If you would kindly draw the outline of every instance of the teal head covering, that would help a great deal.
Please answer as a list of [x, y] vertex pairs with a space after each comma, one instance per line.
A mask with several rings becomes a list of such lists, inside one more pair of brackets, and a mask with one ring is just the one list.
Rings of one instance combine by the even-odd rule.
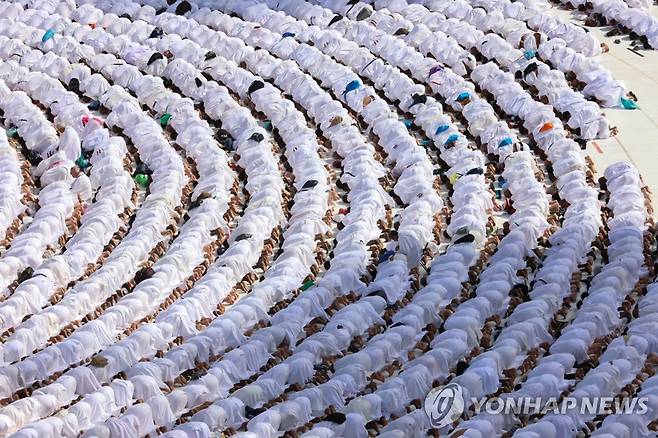
[[500, 148], [511, 145], [513, 144], [513, 140], [509, 137], [506, 137], [499, 143], [498, 148]]
[[52, 38], [55, 34], [54, 30], [50, 29], [48, 29], [44, 34], [42, 37], [42, 42], [45, 42]]
[[272, 124], [270, 120], [265, 120], [263, 121], [262, 121], [261, 125], [263, 128], [264, 129], [269, 132], [272, 131]]
[[622, 107], [625, 109], [631, 109], [631, 110], [639, 108], [636, 102], [630, 99], [627, 99], [622, 97], [621, 100]]
[[85, 155], [81, 155], [78, 159], [76, 159], [75, 163], [80, 169], [84, 169], [90, 166], [89, 161], [83, 156]]
[[300, 288], [301, 291], [305, 291], [312, 287], [314, 285], [314, 281], [313, 280], [309, 280], [302, 284], [302, 285]]

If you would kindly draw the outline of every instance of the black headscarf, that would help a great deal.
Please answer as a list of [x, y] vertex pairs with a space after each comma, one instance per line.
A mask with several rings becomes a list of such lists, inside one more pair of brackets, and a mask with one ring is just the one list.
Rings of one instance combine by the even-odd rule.
[[334, 412], [326, 416], [326, 420], [333, 423], [338, 424], [343, 424], [346, 420], [346, 415], [343, 413], [338, 412]]
[[74, 79], [71, 79], [68, 85], [68, 89], [73, 92], [78, 93], [80, 90], [80, 83], [78, 79], [76, 78], [72, 78]]
[[523, 72], [523, 77], [527, 76], [528, 75], [533, 72], [536, 72], [538, 69], [538, 64], [536, 63], [532, 63], [526, 67]]
[[164, 33], [162, 29], [159, 27], [155, 27], [149, 36], [149, 38], [157, 38], [161, 37]]
[[260, 142], [264, 140], [264, 135], [259, 132], [254, 132], [248, 139], [256, 142]]
[[423, 103], [424, 105], [427, 101], [427, 96], [423, 94], [420, 94], [416, 93], [412, 95], [413, 102], [411, 106], [409, 107], [412, 107], [417, 104]]
[[464, 175], [481, 175], [485, 172], [484, 171], [481, 167], [477, 167], [472, 169], [471, 169]]
[[263, 82], [259, 80], [256, 80], [252, 82], [248, 89], [248, 95], [250, 95], [254, 92], [265, 87]]
[[370, 17], [372, 14], [372, 10], [365, 8], [358, 13], [356, 19], [357, 21], [361, 21], [366, 19]]
[[187, 1], [183, 1], [176, 7], [175, 11], [175, 15], [183, 15], [188, 12], [190, 12], [192, 8], [191, 7], [190, 3]]
[[336, 14], [331, 20], [328, 25], [328, 27], [329, 27], [338, 22], [342, 20], [344, 17], [338, 14]]
[[147, 65], [150, 65], [159, 59], [164, 59], [163, 55], [161, 53], [157, 52], [156, 52], [152, 54], [147, 63]]
[[454, 242], [454, 244], [469, 243], [474, 242], [475, 238], [475, 236], [474, 235], [469, 233], [461, 237]]

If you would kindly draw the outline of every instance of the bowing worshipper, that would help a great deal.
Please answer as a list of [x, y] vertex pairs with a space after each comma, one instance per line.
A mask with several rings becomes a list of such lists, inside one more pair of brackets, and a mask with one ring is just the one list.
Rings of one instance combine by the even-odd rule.
[[81, 142], [79, 137], [77, 133], [71, 126], [67, 126], [62, 134], [60, 138], [58, 149], [63, 152], [63, 157], [67, 160], [71, 161], [75, 161], [79, 157], [81, 153]]
[[297, 355], [294, 357], [289, 359], [289, 376], [286, 382], [290, 385], [300, 385], [309, 381], [312, 377], [314, 373], [312, 358], [307, 354], [305, 355]]
[[38, 177], [42, 187], [44, 187], [56, 181], [71, 181], [72, 177], [71, 170], [73, 166], [73, 161], [68, 159], [64, 150], [55, 152], [40, 162], [33, 174]]
[[[335, 391], [326, 392], [326, 388], [337, 389], [337, 387], [331, 385], [331, 380], [322, 384], [298, 391], [292, 394], [288, 399], [291, 400], [301, 397], [308, 399], [311, 407], [311, 415], [314, 417], [319, 417], [323, 416], [328, 412], [332, 412], [343, 405], [342, 400], [342, 391], [334, 392]], [[329, 395], [332, 399], [325, 399], [324, 395]]]
[[197, 422], [188, 422], [180, 425], [173, 432], [169, 432], [164, 436], [168, 436], [171, 434], [172, 438], [208, 438], [213, 437], [209, 428], [205, 423]]
[[327, 438], [335, 436], [341, 436], [343, 431], [344, 431], [346, 419], [347, 419], [345, 414], [339, 412], [335, 412], [325, 416], [324, 420], [318, 423], [309, 431], [300, 436], [309, 438], [313, 437], [322, 438]]
[[63, 421], [58, 417], [52, 417], [40, 421], [22, 429], [14, 435], [21, 437], [53, 437], [62, 436], [62, 430], [64, 427]]
[[345, 438], [364, 438], [368, 436], [368, 433], [365, 426], [366, 422], [364, 417], [359, 414], [355, 413], [346, 413], [345, 416], [345, 420], [342, 424], [343, 428], [342, 433]]
[[[128, 408], [117, 421], [134, 425], [137, 436], [151, 435], [155, 431], [155, 427], [152, 410], [150, 405], [145, 403], [139, 403], [141, 404], [136, 404]], [[121, 426], [122, 434], [125, 429]], [[111, 427], [111, 433], [114, 437], [114, 434]], [[122, 437], [127, 435], [118, 435]], [[112, 418], [107, 421], [110, 422]]]
[[211, 406], [208, 411], [203, 410], [196, 414], [191, 419], [192, 422], [198, 421], [207, 424], [211, 430], [227, 430], [228, 434], [235, 428], [240, 426], [246, 421], [245, 414], [245, 407], [239, 399], [232, 397], [217, 401]]
[[[612, 415], [605, 418], [598, 429], [594, 430], [593, 436], [599, 436], [597, 437], [608, 436], [647, 436], [651, 433], [641, 416], [632, 414], [628, 415], [620, 414]], [[588, 428], [593, 428], [595, 424], [588, 424]]]
[[481, 355], [474, 358], [467, 371], [454, 380], [468, 392], [469, 397], [481, 398], [482, 396], [495, 393], [501, 385], [499, 375], [503, 372], [502, 365], [494, 357], [499, 360], [501, 358], [489, 354], [487, 358]]
[[385, 298], [388, 303], [392, 304], [399, 300], [408, 290], [410, 285], [409, 281], [408, 268], [406, 258], [399, 254], [394, 260], [379, 265], [377, 275], [371, 284], [368, 285], [363, 292], [367, 295], [377, 294]]
[[[275, 405], [275, 406], [259, 414], [250, 420], [247, 424], [247, 431], [255, 432], [264, 437], [271, 437], [276, 436], [278, 430], [285, 430], [282, 426], [283, 417], [282, 413], [279, 409], [281, 405]], [[284, 402], [290, 405], [294, 402]]]
[[393, 434], [392, 436], [418, 436], [431, 427], [426, 413], [418, 406], [412, 405], [409, 409], [409, 413], [388, 423], [379, 431], [382, 436], [390, 436], [389, 434]]
[[2, 176], [6, 184], [4, 192], [5, 195], [1, 203], [0, 208], [4, 213], [2, 221], [2, 231], [0, 231], [0, 238], [4, 238], [7, 241], [17, 234], [21, 221], [21, 217], [26, 210], [26, 206], [21, 200], [21, 195], [24, 200], [29, 202], [33, 196], [25, 184], [29, 185], [31, 179], [26, 168], [19, 167], [18, 162], [18, 157], [16, 153], [6, 140], [6, 134], [0, 133], [1, 138], [0, 141], [4, 146], [0, 150], [0, 160], [3, 164]]
[[[549, 421], [539, 421], [516, 431], [515, 435], [521, 438], [525, 438], [534, 437], [540, 436], [550, 438], [556, 438], [559, 436], [563, 436], [558, 434], [557, 429], [553, 423]], [[575, 435], [576, 430], [574, 425], [573, 431], [571, 429], [572, 434], [564, 436], [568, 436]]]
[[376, 390], [376, 394], [382, 399], [381, 409], [384, 417], [399, 416], [404, 415], [406, 406], [410, 405], [411, 399], [407, 393], [404, 381], [398, 377], [393, 377], [388, 379]]
[[465, 421], [459, 423], [457, 427], [450, 436], [453, 438], [463, 437], [467, 438], [471, 438], [491, 436], [496, 434], [498, 430], [505, 429], [505, 427], [496, 427], [505, 421], [502, 417], [484, 413], [475, 415], [474, 417]]
[[247, 413], [248, 413], [252, 410], [259, 408], [264, 402], [273, 398], [279, 394], [283, 389], [282, 385], [277, 388], [267, 388], [269, 383], [275, 383], [271, 380], [263, 379], [259, 378], [255, 383], [244, 386], [235, 391], [232, 396], [237, 398], [245, 405]]
[[74, 179], [71, 185], [71, 191], [76, 195], [81, 202], [88, 202], [92, 197], [92, 189], [91, 182], [89, 178], [85, 173], [80, 170], [78, 166], [73, 166], [71, 169], [71, 175]]

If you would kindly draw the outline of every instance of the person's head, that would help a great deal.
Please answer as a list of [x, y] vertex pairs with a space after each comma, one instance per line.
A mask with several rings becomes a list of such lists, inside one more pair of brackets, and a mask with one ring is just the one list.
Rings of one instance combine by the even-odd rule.
[[187, 1], [183, 1], [176, 7], [175, 12], [176, 15], [183, 15], [191, 11], [191, 4]]
[[345, 414], [344, 414], [340, 412], [335, 412], [328, 415], [327, 414], [326, 420], [333, 423], [338, 424], [342, 424], [345, 422], [346, 418]]
[[69, 90], [77, 93], [78, 92], [80, 91], [80, 83], [78, 79], [76, 78], [74, 78], [70, 80], [68, 87]]
[[76, 178], [80, 175], [81, 171], [79, 167], [77, 166], [73, 166], [70, 171], [72, 177]]
[[462, 360], [460, 360], [457, 364], [456, 366], [455, 373], [458, 376], [462, 375], [466, 370], [469, 366], [467, 362]]

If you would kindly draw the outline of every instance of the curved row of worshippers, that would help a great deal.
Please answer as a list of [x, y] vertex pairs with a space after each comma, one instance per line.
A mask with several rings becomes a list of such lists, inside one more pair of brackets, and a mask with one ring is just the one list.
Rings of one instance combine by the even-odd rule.
[[[281, 284], [283, 274], [252, 291], [249, 296], [210, 326], [212, 329], [197, 335], [192, 320], [199, 320], [201, 315], [211, 313], [211, 309], [201, 311], [196, 306], [212, 295], [212, 302], [217, 302], [230, 294], [225, 288], [224, 291], [210, 291], [206, 287], [191, 293], [186, 305], [171, 308], [176, 311], [162, 313], [154, 325], [146, 325], [124, 343], [108, 349], [102, 357], [108, 362], [96, 360], [89, 367], [74, 368], [55, 382], [12, 404], [14, 409], [3, 411], [8, 429], [17, 429], [17, 419], [23, 422], [21, 425], [46, 417], [82, 394], [84, 398], [67, 411], [59, 411], [61, 415], [43, 420], [23, 429], [21, 434], [49, 431], [50, 434], [67, 434], [86, 429], [100, 419], [120, 410], [119, 405], [134, 405], [120, 417], [111, 419], [87, 433], [95, 436], [107, 433], [148, 433], [151, 427], [168, 426], [170, 428], [174, 419], [182, 413], [213, 399], [224, 397], [237, 382], [258, 372], [259, 365], [270, 358], [268, 351], [274, 352], [290, 335], [295, 339], [299, 330], [314, 318], [323, 314], [322, 308], [328, 308], [339, 294], [336, 292], [359, 289], [359, 274], [363, 274], [366, 266], [367, 243], [379, 234], [376, 220], [386, 215], [386, 205], [392, 202], [381, 189], [373, 187], [371, 168], [375, 175], [382, 170], [364, 141], [351, 149], [343, 147], [344, 162], [354, 162], [354, 171], [363, 173], [346, 180], [352, 197], [344, 225], [355, 225], [335, 237], [339, 242], [346, 242], [333, 250], [335, 262], [318, 286], [309, 290], [270, 321], [270, 325], [250, 334], [248, 341], [240, 334], [265, 315], [258, 310], [285, 297], [283, 289], [275, 290]], [[161, 84], [140, 73], [142, 71], [164, 76], [177, 86], [183, 94], [202, 102], [209, 115], [217, 96], [224, 96], [225, 107], [215, 105], [217, 118], [221, 119], [222, 125], [241, 144], [244, 139], [244, 147], [238, 146], [239, 155], [257, 154], [264, 152], [256, 146], [259, 142], [259, 136], [253, 136], [257, 128], [254, 122], [242, 131], [242, 123], [249, 116], [244, 111], [238, 115], [224, 114], [227, 109], [238, 112], [236, 106], [230, 104], [231, 98], [226, 90], [211, 86], [213, 83], [204, 79], [195, 65], [208, 67], [207, 50], [182, 51], [179, 41], [159, 38], [161, 41], [141, 44], [157, 26], [153, 24], [141, 41], [138, 25], [132, 39], [112, 38], [112, 34], [119, 36], [122, 23], [115, 15], [106, 17], [118, 24], [97, 31], [88, 26], [74, 26], [70, 30], [89, 34], [87, 48], [120, 56], [135, 67], [123, 68], [126, 63], [117, 64], [114, 56], [97, 56], [73, 40], [64, 38], [54, 32], [50, 36], [47, 30], [59, 27], [43, 21], [59, 18], [46, 14], [27, 14], [25, 21], [31, 20], [28, 27], [15, 26], [8, 30], [8, 36], [16, 37], [25, 42], [16, 53], [20, 41], [8, 40], [17, 45], [8, 50], [3, 78], [7, 82], [57, 112], [63, 95], [49, 94], [44, 89], [33, 90], [29, 82], [14, 79], [24, 77], [28, 73], [19, 69], [30, 67], [41, 70], [40, 80], [50, 74], [70, 85], [74, 75], [81, 91], [98, 100], [106, 108], [113, 110], [104, 122], [109, 127], [120, 126], [138, 148], [141, 157], [155, 156], [147, 165], [156, 170], [152, 175], [150, 194], [161, 194], [156, 183], [161, 179], [158, 165], [164, 161], [164, 170], [180, 169], [180, 187], [169, 192], [185, 196], [185, 165], [178, 166], [173, 154], [171, 159], [159, 159], [149, 146], [154, 144], [165, 150], [162, 136], [152, 119], [143, 115], [140, 103], [148, 103], [156, 113], [171, 114], [171, 126], [177, 133], [176, 142], [193, 158], [205, 156], [193, 147], [211, 145], [211, 131], [197, 118], [192, 101], [185, 101], [165, 89]], [[192, 421], [171, 434], [203, 433], [212, 419], [217, 422], [213, 430], [241, 424], [246, 403], [251, 408], [275, 398], [283, 392], [285, 386], [308, 382], [313, 372], [313, 363], [320, 358], [329, 357], [348, 346], [351, 339], [365, 332], [372, 324], [382, 323], [381, 316], [392, 310], [385, 307], [399, 301], [405, 290], [402, 287], [410, 266], [416, 265], [422, 254], [423, 242], [430, 240], [432, 227], [431, 211], [444, 205], [431, 186], [413, 186], [414, 181], [431, 180], [427, 174], [408, 172], [405, 178], [403, 171], [406, 165], [417, 163], [417, 167], [432, 171], [422, 149], [413, 147], [412, 138], [406, 139], [406, 127], [390, 113], [390, 110], [378, 103], [383, 100], [352, 76], [350, 69], [335, 69], [338, 73], [323, 68], [322, 61], [337, 66], [330, 58], [310, 58], [317, 69], [310, 65], [308, 70], [322, 81], [334, 84], [331, 89], [349, 109], [363, 116], [383, 140], [381, 144], [400, 172], [394, 192], [406, 207], [405, 210], [411, 220], [425, 215], [430, 220], [422, 225], [401, 219], [397, 239], [392, 248], [398, 247], [392, 260], [383, 260], [372, 283], [363, 289], [363, 297], [332, 316], [323, 330], [308, 338], [283, 363], [270, 369], [270, 374], [261, 376], [254, 385], [235, 392], [234, 395], [209, 406], [207, 411], [198, 411], [196, 419], [207, 419], [205, 422]], [[504, 303], [503, 298], [518, 280], [509, 274], [501, 275], [509, 267], [523, 267], [523, 254], [536, 246], [536, 241], [549, 228], [547, 220], [551, 206], [541, 184], [534, 178], [538, 170], [532, 155], [526, 151], [517, 151], [503, 139], [496, 141], [497, 131], [502, 130], [503, 135], [513, 135], [504, 124], [485, 129], [497, 123], [481, 116], [490, 112], [495, 115], [490, 107], [482, 107], [486, 102], [477, 98], [473, 90], [466, 98], [453, 99], [452, 108], [464, 113], [469, 131], [487, 146], [487, 150], [505, 162], [505, 178], [509, 186], [517, 220], [513, 231], [500, 244], [496, 252], [499, 255], [491, 258], [484, 273], [489, 272], [479, 278], [483, 283], [477, 294], [481, 299], [453, 309], [455, 312], [448, 327], [452, 331], [436, 338], [432, 350], [439, 354], [428, 354], [423, 362], [405, 364], [405, 370], [398, 379], [390, 379], [373, 397], [357, 397], [349, 413], [349, 421], [344, 428], [359, 435], [370, 418], [390, 417], [391, 413], [397, 417], [401, 414], [393, 411], [427, 390], [429, 365], [448, 350], [454, 354], [453, 361], [458, 362], [464, 348], [456, 348], [455, 339], [463, 341], [467, 347], [478, 340], [472, 327], [481, 326], [488, 315], [496, 314]], [[361, 354], [348, 355], [340, 365], [334, 365], [332, 378], [293, 399], [275, 406], [250, 421], [251, 427], [257, 434], [272, 433], [302, 424], [312, 415], [323, 415], [326, 404], [339, 403], [337, 399], [329, 395], [338, 392], [341, 400], [352, 398], [367, 383], [363, 381], [363, 374], [381, 368], [380, 365], [397, 360], [404, 346], [412, 346], [427, 324], [436, 322], [438, 311], [460, 294], [461, 282], [468, 277], [468, 269], [477, 258], [474, 246], [466, 242], [452, 246], [445, 259], [438, 258], [425, 290], [414, 295], [413, 301], [396, 313], [394, 309], [395, 324], [380, 336], [371, 338]], [[486, 237], [486, 213], [477, 220], [471, 217], [474, 209], [485, 212], [491, 209], [491, 195], [488, 199], [483, 174], [469, 171], [485, 164], [485, 158], [480, 152], [468, 148], [464, 137], [450, 138], [458, 130], [446, 123], [448, 129], [438, 132], [437, 123], [450, 121], [448, 117], [442, 114], [439, 104], [427, 97], [424, 102], [414, 103], [413, 91], [419, 90], [398, 71], [387, 71], [390, 78], [396, 78], [398, 82], [383, 81], [379, 85], [388, 97], [402, 102], [405, 97], [408, 111], [415, 116], [415, 121], [439, 146], [441, 157], [446, 163], [454, 163], [449, 174], [456, 176], [451, 200], [455, 211], [450, 219], [452, 227], [454, 218], [462, 217], [463, 224], [473, 224], [474, 232], [469, 234], [475, 242], [484, 243]], [[580, 258], [585, 256], [601, 225], [596, 191], [586, 184], [587, 166], [580, 156], [576, 143], [566, 137], [559, 118], [549, 127], [537, 120], [525, 120], [536, 142], [548, 155], [556, 176], [566, 182], [559, 193], [563, 199], [583, 201], [578, 208], [571, 208], [571, 214], [565, 216], [562, 232], [554, 234], [553, 241], [559, 247], [559, 243], [569, 243], [565, 252], [574, 252], [566, 275], [562, 268], [559, 269], [561, 282], [576, 269]], [[9, 367], [21, 376], [16, 382], [7, 379], [9, 385], [31, 384], [30, 380], [41, 380], [39, 377], [43, 371], [47, 377], [60, 372], [55, 369], [69, 366], [52, 358], [64, 359], [64, 353], [78, 363], [82, 341], [93, 340], [87, 350], [93, 352], [113, 343], [113, 334], [149, 310], [140, 305], [144, 299], [159, 299], [161, 302], [163, 290], [156, 290], [155, 285], [171, 290], [168, 284], [178, 284], [186, 277], [183, 274], [192, 271], [200, 259], [190, 260], [190, 265], [174, 265], [175, 269], [166, 266], [177, 262], [175, 250], [190, 251], [190, 247], [176, 246], [173, 242], [168, 251], [152, 269], [162, 275], [153, 275], [158, 283], [140, 283], [133, 302], [128, 298], [114, 311], [111, 308], [105, 313], [113, 316], [96, 319], [99, 324], [88, 324], [74, 335], [72, 342], [57, 338], [59, 348], [45, 348], [40, 356], [38, 352], [33, 361], [25, 360]], [[311, 151], [318, 147], [312, 144], [313, 132], [294, 122], [285, 124], [290, 118], [278, 118], [276, 110], [288, 108], [289, 114], [297, 116], [293, 120], [304, 120], [294, 107], [285, 106], [285, 99], [272, 92], [274, 87], [262, 82], [257, 86], [256, 77], [232, 64], [228, 68], [219, 62], [224, 60], [216, 55], [216, 65], [210, 64], [210, 74], [241, 96], [249, 96], [256, 109], [270, 115], [286, 144], [297, 144], [297, 141], [305, 138]], [[309, 52], [298, 54], [287, 45], [293, 41], [277, 44], [281, 39], [270, 32], [269, 47], [277, 56], [295, 61], [298, 66], [277, 62], [271, 57], [263, 59], [264, 53], [240, 53], [231, 56], [243, 56], [243, 60], [263, 78], [271, 77], [276, 85], [295, 97], [294, 86], [300, 77], [293, 75], [307, 64]], [[320, 126], [325, 128], [326, 136], [337, 146], [346, 135], [353, 136], [359, 133], [348, 123], [351, 114], [334, 101], [333, 112], [320, 112], [333, 98], [318, 86], [310, 87], [312, 94], [298, 94], [296, 98]], [[325, 182], [324, 167], [310, 166], [314, 161], [308, 155], [309, 151], [291, 149], [288, 159], [295, 172], [300, 197], [295, 196], [295, 205], [309, 206], [309, 219], [321, 217], [327, 208], [326, 197], [323, 205], [321, 195], [327, 184], [322, 183], [316, 192], [315, 185], [307, 195], [302, 195], [307, 181]], [[616, 176], [616, 171], [621, 175], [621, 188], [612, 184], [611, 193], [624, 193], [617, 202], [621, 207], [615, 216], [629, 222], [622, 225], [641, 230], [647, 215], [637, 172], [620, 165], [609, 172]], [[169, 380], [163, 373], [179, 374], [181, 370], [195, 367], [194, 358], [214, 356], [222, 350], [207, 351], [212, 340], [224, 339], [219, 347], [241, 346], [217, 361], [203, 378], [191, 380], [189, 383], [164, 395], [156, 381], [158, 374], [163, 382]], [[239, 246], [238, 243], [254, 241], [255, 248], [236, 250], [234, 254], [244, 257], [248, 261], [242, 266], [228, 266], [228, 258], [217, 265], [217, 276], [211, 280], [224, 279], [231, 273], [234, 284], [242, 277], [240, 273], [250, 270], [250, 260], [258, 259], [258, 241], [262, 242], [270, 233], [254, 236], [259, 229], [248, 224], [259, 221], [250, 217], [244, 222], [251, 234], [233, 231], [228, 251]], [[154, 355], [153, 346], [144, 341], [160, 338], [164, 341], [177, 335], [190, 340], [176, 348], [164, 360], [151, 362], [154, 364], [137, 364], [138, 356], [128, 358], [123, 351], [130, 347], [146, 357]], [[195, 241], [191, 247], [198, 249], [210, 241], [209, 232], [223, 226], [220, 216], [229, 206], [219, 207], [216, 221], [210, 225], [204, 220], [188, 221], [203, 228], [195, 234], [190, 225], [185, 225], [177, 236], [182, 246], [186, 240], [197, 238], [200, 233], [202, 241]], [[29, 350], [22, 350], [24, 341], [32, 343], [27, 345], [44, 345], [48, 333], [39, 330], [16, 330], [23, 334], [2, 351], [7, 357], [23, 358]], [[206, 148], [203, 152], [218, 151], [214, 167], [208, 173], [216, 178], [226, 178], [215, 186], [217, 191], [233, 186], [230, 182], [235, 176], [226, 167], [226, 158], [219, 149]], [[78, 67], [67, 82], [64, 75], [70, 74], [65, 62], [88, 63], [95, 70], [138, 95], [138, 101], [119, 87], [113, 87], [99, 75]], [[168, 34], [172, 26], [191, 39], [195, 29], [182, 30], [180, 17], [164, 14], [151, 17]], [[71, 295], [64, 305], [46, 311], [60, 319], [58, 310], [67, 311], [93, 288], [90, 281], [80, 288], [80, 294]], [[402, 427], [413, 427], [414, 421], [421, 420], [417, 411], [388, 426], [391, 433], [405, 433]], [[423, 153], [413, 157], [411, 162], [402, 161], [404, 155], [395, 149], [400, 146], [388, 138], [404, 138], [411, 149]], [[108, 132], [102, 129], [101, 120], [96, 120], [91, 115], [79, 117], [80, 126], [78, 135], [86, 141], [84, 129], [92, 120], [91, 131]], [[371, 211], [376, 214], [363, 215], [366, 210], [361, 210], [361, 215], [352, 214], [361, 202], [353, 202], [355, 200], [375, 199]], [[166, 62], [165, 57], [153, 57], [153, 54], [167, 51], [187, 58], [184, 62]], [[213, 47], [213, 53], [229, 54], [230, 44], [238, 44], [239, 40], [226, 40]], [[304, 231], [310, 237], [325, 230], [326, 225], [317, 220], [317, 228], [295, 230]], [[227, 193], [202, 192], [213, 193], [207, 199], [205, 194], [201, 207], [212, 197], [229, 204]], [[129, 277], [137, 270], [117, 255], [114, 263], [123, 265]], [[387, 415], [376, 416], [378, 401], [389, 400]], [[24, 49], [26, 44], [57, 54], [57, 58]], [[36, 329], [50, 318], [35, 318], [24, 326]], [[621, 264], [632, 274], [642, 274], [631, 260]], [[246, 159], [242, 162], [250, 182], [263, 168], [251, 173]], [[435, 90], [444, 97], [457, 92], [444, 85]], [[271, 218], [270, 230], [280, 217], [275, 212], [264, 214], [263, 219]], [[117, 371], [130, 369], [128, 380], [113, 378]], [[538, 299], [533, 305], [539, 309], [557, 299]], [[630, 232], [631, 236], [624, 243], [629, 250], [638, 248], [632, 245], [637, 233]], [[441, 275], [443, 263], [453, 263], [452, 269], [445, 269], [455, 277]], [[468, 225], [448, 229], [448, 236], [461, 236], [460, 229]], [[82, 303], [83, 307], [73, 307], [81, 316], [93, 303]], [[136, 232], [134, 238], [146, 244], [157, 245], [158, 240], [148, 241], [147, 235], [142, 240]], [[552, 269], [546, 261], [541, 264], [549, 279]], [[137, 230], [146, 231], [146, 225], [154, 216], [144, 214], [144, 227]], [[473, 371], [467, 375], [480, 375], [478, 371], [484, 368], [472, 363]], [[281, 199], [269, 192], [261, 196], [278, 201], [280, 207]], [[99, 11], [92, 11], [90, 8], [79, 10], [80, 17], [91, 12], [98, 15]], [[55, 330], [69, 322], [67, 314], [57, 324]], [[53, 369], [40, 370], [39, 363], [53, 364]], [[547, 322], [533, 319], [528, 324], [535, 324], [539, 327]], [[556, 141], [562, 141], [565, 148], [551, 148]], [[314, 433], [322, 434], [327, 425], [318, 426]], [[265, 152], [265, 158], [272, 165], [274, 156]], [[439, 73], [449, 79], [457, 78], [449, 72]], [[520, 344], [515, 347], [518, 354], [526, 354]], [[46, 336], [44, 340], [32, 340], [30, 336]], [[63, 88], [56, 80], [51, 84], [53, 88]], [[301, 281], [292, 282], [286, 287], [295, 288]], [[272, 179], [276, 179], [275, 168], [270, 166]], [[169, 202], [180, 202], [175, 196], [169, 196]], [[353, 325], [366, 315], [363, 325]], [[542, 292], [548, 295], [556, 293], [548, 288]], [[415, 425], [421, 430], [427, 425], [422, 422]], [[505, 357], [497, 352], [501, 366]], [[449, 134], [442, 143], [440, 140], [445, 131]], [[468, 207], [475, 198], [481, 200], [471, 207]], [[184, 135], [190, 125], [197, 128]], [[526, 93], [522, 88], [514, 90], [518, 94]], [[354, 239], [354, 233], [363, 236], [361, 240]], [[309, 249], [315, 250], [315, 242], [310, 242]], [[100, 382], [112, 383], [109, 386], [98, 386]], [[634, 286], [633, 275], [626, 280]], [[112, 285], [101, 293], [111, 293]], [[529, 187], [541, 190], [540, 196]], [[330, 52], [331, 46], [319, 46]], [[106, 279], [99, 274], [95, 281]], [[7, 323], [16, 326], [21, 320]], [[161, 226], [167, 225], [167, 220], [160, 221]], [[298, 324], [287, 324], [296, 318]], [[14, 7], [16, 19], [20, 11]], [[62, 118], [70, 114], [64, 109]], [[258, 131], [265, 139], [266, 131]], [[294, 159], [295, 153], [300, 152], [299, 159]], [[75, 35], [85, 42], [84, 35]], [[293, 258], [302, 258], [292, 251]], [[149, 411], [153, 420], [152, 426], [149, 421]], [[351, 253], [353, 261], [345, 260]], [[70, 15], [83, 24], [84, 20]], [[382, 51], [382, 57], [392, 56]], [[480, 316], [472, 315], [475, 308]], [[174, 109], [180, 107], [184, 108], [178, 113]], [[513, 109], [503, 110], [511, 115]], [[33, 261], [25, 257], [25, 264]], [[347, 370], [360, 369], [364, 373]], [[39, 408], [33, 411], [35, 401]], [[19, 53], [20, 64], [15, 61]], [[480, 233], [475, 232], [479, 228], [485, 230]], [[126, 320], [116, 320], [117, 315]], [[93, 410], [101, 415], [91, 415]], [[210, 36], [208, 31], [201, 38]], [[49, 293], [42, 300], [47, 302]], [[55, 396], [56, 406], [51, 405]], [[600, 312], [600, 309], [592, 309], [592, 312]], [[109, 333], [102, 337], [104, 329]], [[332, 53], [335, 58], [342, 54]], [[622, 213], [629, 212], [627, 219]], [[627, 194], [634, 190], [635, 196]], [[141, 207], [149, 206], [145, 201]], [[409, 400], [405, 401], [405, 390]], [[7, 107], [12, 114], [13, 107]], [[356, 247], [350, 240], [356, 240]], [[259, 192], [255, 186], [253, 193]]]

